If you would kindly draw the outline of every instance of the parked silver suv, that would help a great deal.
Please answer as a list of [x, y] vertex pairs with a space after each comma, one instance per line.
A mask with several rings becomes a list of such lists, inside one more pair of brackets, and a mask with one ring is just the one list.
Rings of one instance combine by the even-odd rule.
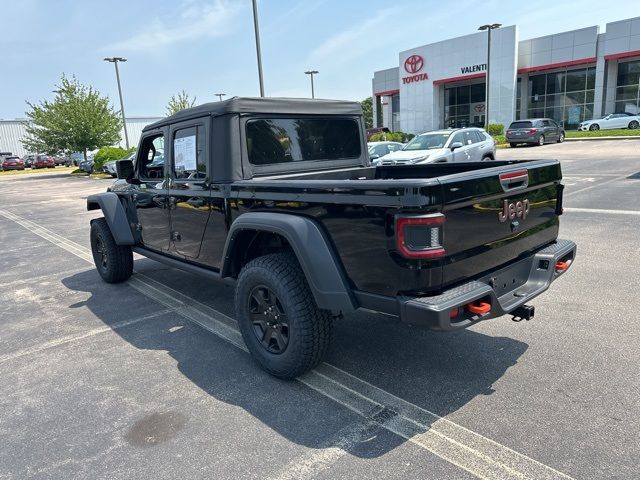
[[450, 162], [467, 162], [495, 160], [496, 148], [493, 138], [480, 128], [462, 128], [441, 130], [423, 133], [415, 137], [400, 150], [391, 153], [381, 158], [378, 165], [393, 165], [416, 164]]

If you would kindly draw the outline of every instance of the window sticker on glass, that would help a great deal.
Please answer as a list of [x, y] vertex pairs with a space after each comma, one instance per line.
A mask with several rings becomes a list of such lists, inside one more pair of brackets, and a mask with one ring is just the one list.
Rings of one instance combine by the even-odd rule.
[[184, 137], [174, 139], [174, 157], [175, 171], [177, 172], [187, 170], [195, 171], [197, 168], [196, 143], [196, 135]]

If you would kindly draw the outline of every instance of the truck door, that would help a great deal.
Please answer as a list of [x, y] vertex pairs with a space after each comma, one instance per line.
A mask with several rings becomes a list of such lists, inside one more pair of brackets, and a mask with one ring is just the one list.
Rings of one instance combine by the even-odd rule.
[[136, 192], [133, 197], [136, 208], [138, 223], [144, 246], [150, 249], [165, 252], [169, 249], [169, 219], [168, 192], [168, 179], [165, 174], [165, 139], [166, 129], [159, 129], [154, 131], [146, 133], [141, 140], [141, 145], [136, 158], [136, 166], [140, 183]]
[[170, 131], [170, 181], [168, 202], [170, 206], [170, 253], [193, 261], [200, 257], [203, 238], [215, 200], [211, 194], [211, 189], [209, 165], [210, 139], [209, 131], [210, 119], [206, 117], [172, 125]]

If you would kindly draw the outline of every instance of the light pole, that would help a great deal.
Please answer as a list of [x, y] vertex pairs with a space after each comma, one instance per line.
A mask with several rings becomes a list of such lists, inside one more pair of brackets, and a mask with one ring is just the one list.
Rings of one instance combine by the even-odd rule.
[[264, 98], [264, 89], [262, 69], [261, 53], [260, 42], [259, 30], [258, 19], [257, 4], [257, 0], [253, 0], [253, 9], [254, 27], [256, 44], [256, 48], [258, 69], [260, 92], [260, 96]]
[[488, 35], [487, 38], [487, 51], [486, 74], [486, 79], [485, 102], [485, 129], [489, 130], [488, 129], [489, 119], [489, 88], [490, 64], [491, 42], [491, 31], [500, 27], [503, 24], [496, 23], [492, 24], [486, 24], [479, 27], [478, 30], [482, 31], [487, 30]]
[[319, 72], [315, 70], [312, 70], [308, 71], [303, 72], [308, 75], [310, 75], [311, 83], [311, 93], [312, 99], [315, 98], [314, 87], [314, 79], [313, 81], [314, 74], [318, 74]]
[[121, 57], [106, 57], [103, 61], [114, 63], [116, 74], [119, 96], [121, 106], [121, 110], [125, 139], [126, 148], [129, 149], [129, 142], [126, 121], [122, 93], [118, 67], [118, 62], [126, 62], [128, 59]]
[[219, 97], [219, 101], [222, 101], [222, 97], [227, 95], [224, 93], [215, 93], [214, 95]]

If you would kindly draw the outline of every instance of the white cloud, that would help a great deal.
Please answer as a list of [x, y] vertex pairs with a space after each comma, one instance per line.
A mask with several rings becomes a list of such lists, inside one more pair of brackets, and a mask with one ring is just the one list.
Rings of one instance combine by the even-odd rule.
[[124, 40], [108, 45], [103, 49], [113, 51], [148, 50], [177, 43], [203, 38], [219, 37], [229, 33], [232, 24], [231, 20], [245, 7], [245, 2], [221, 0], [216, 0], [212, 2], [200, 2], [192, 0], [188, 0], [181, 3], [177, 10], [176, 15], [169, 18], [155, 18], [148, 24], [142, 27], [141, 31]]

